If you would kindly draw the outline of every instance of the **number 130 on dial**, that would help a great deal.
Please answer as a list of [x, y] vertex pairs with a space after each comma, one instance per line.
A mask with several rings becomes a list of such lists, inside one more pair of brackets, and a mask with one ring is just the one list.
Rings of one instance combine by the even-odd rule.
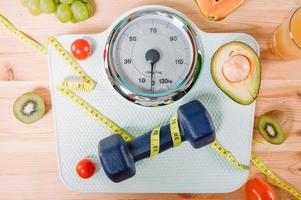
[[197, 44], [194, 31], [183, 19], [172, 13], [157, 9], [134, 13], [127, 17], [115, 27], [108, 40], [106, 48], [107, 52], [106, 65], [109, 77], [113, 86], [121, 95], [134, 102], [141, 105], [148, 106], [163, 104], [167, 101], [174, 100], [182, 96], [181, 93], [186, 93], [188, 89], [192, 86], [198, 74], [200, 66]]

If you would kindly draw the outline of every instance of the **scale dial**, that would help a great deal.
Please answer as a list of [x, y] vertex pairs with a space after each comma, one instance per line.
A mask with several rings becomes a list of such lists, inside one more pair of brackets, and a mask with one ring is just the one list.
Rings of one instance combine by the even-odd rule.
[[128, 99], [144, 106], [162, 105], [178, 99], [184, 95], [194, 82], [199, 71], [198, 54], [198, 50], [194, 32], [187, 22], [176, 14], [161, 10], [146, 10], [137, 12], [130, 15], [120, 22], [114, 29], [109, 38], [106, 49], [107, 54], [106, 65], [109, 77], [115, 89], [122, 95]]

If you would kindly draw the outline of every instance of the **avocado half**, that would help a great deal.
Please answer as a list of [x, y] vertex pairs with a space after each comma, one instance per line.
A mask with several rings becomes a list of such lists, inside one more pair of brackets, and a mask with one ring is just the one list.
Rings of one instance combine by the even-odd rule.
[[228, 96], [233, 100], [238, 103], [244, 105], [249, 105], [255, 100], [258, 95], [260, 87], [261, 81], [261, 66], [260, 61], [255, 51], [248, 45], [242, 42], [236, 41], [234, 42], [226, 43], [217, 50], [213, 56], [211, 63], [211, 74], [214, 81], [219, 88]]

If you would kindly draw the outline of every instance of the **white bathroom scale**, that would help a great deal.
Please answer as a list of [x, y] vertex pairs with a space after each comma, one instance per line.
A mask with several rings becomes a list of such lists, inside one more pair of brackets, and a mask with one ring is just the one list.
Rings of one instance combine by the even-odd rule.
[[[233, 41], [240, 41], [249, 45], [259, 54], [259, 47], [256, 41], [249, 35], [240, 33], [206, 33], [199, 29], [191, 20], [181, 13], [171, 8], [159, 6], [147, 6], [134, 9], [119, 17], [105, 32], [97, 34], [73, 35], [64, 35], [56, 37], [66, 50], [70, 52], [71, 45], [74, 40], [82, 38], [89, 41], [93, 47], [93, 54], [87, 59], [79, 62], [82, 68], [98, 83], [92, 92], [76, 92], [78, 95], [124, 129], [136, 136], [143, 134], [158, 126], [167, 124], [179, 106], [196, 99], [203, 103], [211, 115], [216, 131], [216, 137], [224, 147], [230, 151], [242, 164], [249, 165], [251, 151], [255, 102], [247, 106], [240, 105], [229, 98], [215, 85], [210, 73], [210, 65], [213, 54], [221, 45]], [[208, 146], [200, 149], [195, 149], [187, 142], [182, 143], [179, 147], [168, 150], [154, 157], [136, 163], [136, 176], [119, 183], [114, 183], [106, 176], [99, 163], [98, 154], [98, 142], [102, 139], [111, 135], [103, 126], [57, 90], [58, 83], [63, 80], [78, 80], [77, 76], [52, 47], [49, 47], [49, 55], [50, 77], [58, 160], [61, 179], [67, 187], [74, 191], [81, 192], [124, 193], [224, 193], [234, 191], [243, 185], [248, 177], [248, 171], [235, 168]], [[78, 162], [85, 158], [93, 159], [97, 166], [97, 171], [91, 179], [83, 179], [78, 176], [75, 169]], [[145, 63], [145, 52], [150, 49], [157, 49], [161, 56], [158, 66], [150, 73], [150, 66]], [[174, 102], [170, 103], [171, 98]]]

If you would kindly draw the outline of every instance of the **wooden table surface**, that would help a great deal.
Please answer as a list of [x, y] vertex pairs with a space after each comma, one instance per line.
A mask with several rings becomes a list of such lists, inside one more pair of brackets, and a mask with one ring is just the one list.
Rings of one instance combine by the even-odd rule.
[[[244, 187], [230, 194], [145, 194], [141, 195], [129, 194], [80, 194], [69, 191], [60, 180], [58, 173], [56, 153], [49, 88], [47, 59], [23, 44], [7, 32], [0, 28], [0, 200], [21, 199], [78, 199], [82, 200], [103, 199], [196, 199], [241, 200], [245, 199]], [[18, 0], [0, 0], [0, 13], [7, 17], [19, 28], [41, 42], [45, 42], [48, 36], [61, 34], [82, 33], [95, 33], [104, 31], [114, 19], [124, 12], [132, 8], [143, 5], [152, 4], [166, 5], [179, 10], [192, 19], [199, 27], [208, 32], [244, 32], [250, 34], [256, 38], [261, 45], [262, 71], [262, 84], [256, 107], [256, 117], [273, 108], [284, 109], [294, 115], [294, 127], [290, 137], [284, 144], [277, 146], [266, 144], [255, 144], [253, 150], [267, 165], [292, 184], [301, 190], [301, 61], [285, 62], [274, 56], [269, 48], [273, 30], [288, 16], [290, 11], [301, 4], [301, 0], [247, 0], [243, 6], [222, 21], [217, 23], [211, 22], [203, 18], [192, 0], [95, 0], [97, 12], [94, 17], [82, 23], [74, 24], [62, 24], [55, 19], [54, 15], [42, 15], [38, 17], [30, 16], [29, 12], [21, 6]], [[14, 99], [23, 93], [32, 90], [37, 91], [47, 100], [48, 113], [39, 121], [31, 125], [25, 125], [17, 121], [13, 116], [12, 109]], [[252, 167], [250, 177], [258, 173], [256, 169]], [[257, 131], [253, 130], [255, 138], [262, 140]], [[288, 196], [281, 199], [290, 199]]]

